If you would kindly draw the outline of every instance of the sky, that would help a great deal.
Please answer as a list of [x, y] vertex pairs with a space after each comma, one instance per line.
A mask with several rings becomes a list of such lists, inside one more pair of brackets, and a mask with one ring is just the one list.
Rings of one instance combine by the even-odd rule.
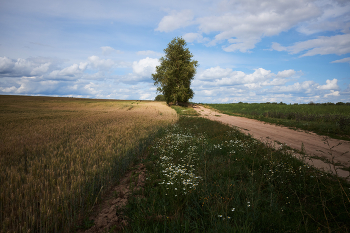
[[37, 0], [0, 0], [0, 95], [30, 95], [74, 97], [108, 99], [153, 100], [158, 93], [151, 77], [172, 38], [181, 37], [187, 41], [187, 47], [199, 64], [191, 86], [195, 94], [191, 101], [197, 103], [234, 103], [238, 102], [259, 103], [269, 102], [300, 103], [350, 102], [350, 0], [179, 0], [175, 1], [161, 0], [98, 0], [61, 0], [57, 1]]

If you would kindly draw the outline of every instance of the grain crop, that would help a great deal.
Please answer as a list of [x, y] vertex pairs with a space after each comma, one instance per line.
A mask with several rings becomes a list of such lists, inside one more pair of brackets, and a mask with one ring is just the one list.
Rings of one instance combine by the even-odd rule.
[[0, 96], [0, 212], [1, 232], [65, 232], [70, 231], [81, 214], [87, 213], [98, 198], [111, 183], [116, 182], [125, 171], [132, 160], [133, 156], [143, 150], [152, 135], [161, 127], [176, 121], [177, 117], [175, 111], [162, 102], [101, 100], [65, 98], [13, 96]]

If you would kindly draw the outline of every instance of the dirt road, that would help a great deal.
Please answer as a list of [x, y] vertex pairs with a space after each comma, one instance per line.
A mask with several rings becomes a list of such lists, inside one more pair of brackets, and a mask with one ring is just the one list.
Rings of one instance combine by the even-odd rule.
[[[223, 114], [200, 106], [195, 106], [194, 109], [203, 117], [237, 127], [243, 132], [251, 135], [255, 138], [261, 141], [277, 145], [284, 144], [294, 149], [301, 150], [303, 148], [308, 157], [306, 161], [308, 164], [318, 168], [334, 173], [336, 169], [339, 177], [348, 177], [349, 179], [350, 172], [340, 169], [344, 167], [350, 168], [350, 142], [348, 141], [333, 139], [329, 138], [325, 141], [323, 136], [320, 136], [314, 133], [306, 132], [299, 130], [298, 131], [287, 128], [262, 122], [257, 120]], [[332, 159], [337, 166], [335, 167], [323, 161], [332, 161]], [[315, 156], [323, 158], [322, 160], [313, 158], [309, 158], [309, 156]], [[296, 154], [297, 158], [301, 155]]]

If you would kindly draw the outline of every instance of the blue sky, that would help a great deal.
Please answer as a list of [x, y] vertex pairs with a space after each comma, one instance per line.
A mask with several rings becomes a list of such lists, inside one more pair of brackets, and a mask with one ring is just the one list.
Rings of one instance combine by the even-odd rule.
[[36, 0], [0, 0], [0, 95], [41, 95], [117, 99], [154, 99], [157, 94], [151, 75], [159, 63], [159, 58], [165, 55], [163, 51], [174, 37], [183, 37], [199, 66], [191, 86], [195, 93], [192, 102], [211, 103], [252, 102], [278, 102], [293, 103], [324, 102], [350, 102], [350, 1], [346, 0], [203, 0], [170, 1], [160, 0], [124, 0], [120, 1], [104, 0], [97, 1], [85, 0], [62, 0], [58, 1]]

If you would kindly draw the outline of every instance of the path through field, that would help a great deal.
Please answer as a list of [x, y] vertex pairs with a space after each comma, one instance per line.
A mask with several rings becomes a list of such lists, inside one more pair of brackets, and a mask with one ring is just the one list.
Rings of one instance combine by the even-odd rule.
[[[294, 149], [301, 150], [303, 144], [305, 152], [308, 156], [305, 163], [326, 171], [335, 173], [334, 166], [328, 163], [325, 163], [326, 160], [331, 161], [333, 160], [336, 165], [337, 174], [341, 177], [345, 177], [349, 178], [350, 172], [341, 169], [343, 166], [349, 168], [350, 166], [350, 142], [348, 141], [333, 139], [329, 138], [325, 141], [323, 136], [320, 136], [316, 134], [299, 130], [298, 131], [290, 129], [286, 127], [279, 126], [266, 123], [256, 120], [243, 117], [231, 116], [217, 112], [201, 106], [194, 106], [194, 109], [203, 117], [237, 127], [244, 133], [252, 135], [255, 139], [275, 145], [285, 144]], [[320, 159], [309, 158], [309, 156], [317, 156], [325, 159], [320, 160]], [[300, 154], [296, 154], [297, 157], [301, 157]]]

